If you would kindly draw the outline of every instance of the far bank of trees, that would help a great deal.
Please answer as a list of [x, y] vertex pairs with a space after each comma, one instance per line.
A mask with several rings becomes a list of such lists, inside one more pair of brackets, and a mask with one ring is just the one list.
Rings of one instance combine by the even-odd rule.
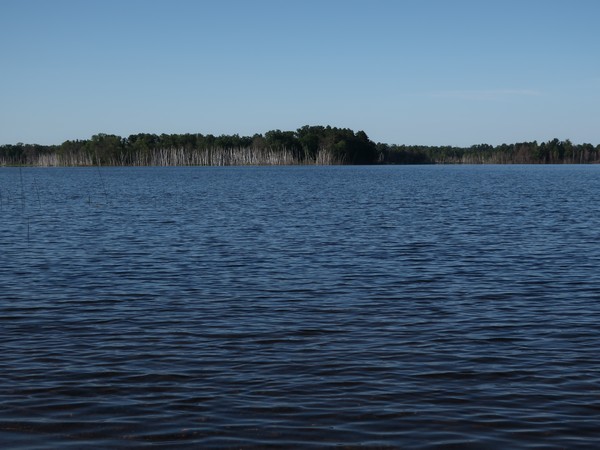
[[275, 130], [251, 136], [227, 135], [218, 136], [198, 134], [156, 134], [140, 133], [124, 138], [110, 134], [97, 134], [86, 140], [68, 140], [59, 145], [46, 146], [22, 144], [0, 146], [0, 165], [69, 166], [109, 165], [116, 166], [155, 165], [159, 166], [180, 165], [251, 165], [286, 164], [369, 164], [377, 162], [378, 156], [376, 146], [363, 131], [355, 132], [349, 129], [326, 126], [305, 126], [295, 131]]
[[380, 152], [382, 161], [392, 164], [528, 164], [577, 164], [600, 163], [600, 145], [584, 144], [573, 144], [569, 139], [562, 141], [556, 138], [550, 141], [539, 143], [537, 141], [493, 146], [485, 144], [471, 146], [466, 148], [446, 146], [413, 146], [377, 144], [378, 151]]
[[252, 136], [187, 134], [155, 134], [143, 133], [131, 135], [125, 138], [110, 134], [98, 134], [84, 140], [68, 140], [59, 145], [16, 144], [0, 146], [0, 165], [63, 166], [88, 166], [99, 165], [122, 166], [237, 165], [346, 164], [529, 164], [600, 163], [600, 145], [578, 144], [556, 139], [538, 144], [536, 141], [494, 146], [483, 144], [466, 148], [446, 146], [412, 146], [378, 143], [371, 141], [365, 132], [327, 126], [306, 126], [293, 131], [274, 130]]

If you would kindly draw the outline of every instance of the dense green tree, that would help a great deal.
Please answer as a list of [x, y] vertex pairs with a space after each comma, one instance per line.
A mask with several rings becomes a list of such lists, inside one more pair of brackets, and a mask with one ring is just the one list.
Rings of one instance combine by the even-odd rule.
[[115, 164], [122, 159], [122, 155], [125, 145], [123, 139], [118, 136], [110, 134], [98, 133], [85, 143], [83, 151], [93, 158], [94, 164], [109, 165]]
[[267, 146], [276, 149], [284, 149], [289, 150], [295, 152], [299, 152], [301, 149], [301, 145], [296, 135], [293, 131], [282, 131], [278, 129], [276, 130], [272, 130], [265, 133], [264, 138]]

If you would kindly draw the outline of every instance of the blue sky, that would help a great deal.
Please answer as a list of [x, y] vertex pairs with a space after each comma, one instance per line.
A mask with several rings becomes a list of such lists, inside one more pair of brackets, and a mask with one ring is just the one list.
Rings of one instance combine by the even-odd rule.
[[374, 141], [401, 144], [448, 145], [496, 144], [557, 138], [600, 145], [600, 0], [363, 0], [203, 0], [0, 0], [0, 144], [19, 143], [58, 144], [68, 139], [84, 139], [100, 132], [126, 136], [137, 132], [253, 135], [274, 129], [293, 130], [305, 124], [339, 126], [365, 131]]

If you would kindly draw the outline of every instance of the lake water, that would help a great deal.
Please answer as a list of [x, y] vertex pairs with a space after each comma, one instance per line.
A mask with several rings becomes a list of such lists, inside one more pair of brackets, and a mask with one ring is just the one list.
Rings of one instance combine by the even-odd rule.
[[0, 440], [3, 448], [27, 449], [134, 448], [287, 448], [294, 447], [389, 448], [591, 448], [600, 443], [600, 166], [382, 166], [372, 167], [89, 168], [0, 168]]

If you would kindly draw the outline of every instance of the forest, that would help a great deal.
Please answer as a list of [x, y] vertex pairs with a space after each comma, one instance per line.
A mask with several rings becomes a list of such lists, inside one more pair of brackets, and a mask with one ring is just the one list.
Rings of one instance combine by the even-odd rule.
[[133, 134], [125, 138], [116, 135], [99, 133], [86, 140], [68, 140], [59, 145], [17, 144], [0, 146], [0, 166], [17, 166], [21, 165], [46, 167], [59, 166], [171, 166], [194, 165], [208, 166], [233, 165], [357, 164], [529, 164], [600, 163], [600, 145], [584, 144], [574, 144], [569, 140], [556, 139], [540, 143], [536, 141], [494, 146], [483, 144], [468, 147], [399, 145], [373, 142], [364, 131], [355, 132], [351, 129], [326, 126], [312, 126], [306, 125], [294, 131], [274, 130], [252, 136], [187, 134], [153, 134], [145, 133]]

